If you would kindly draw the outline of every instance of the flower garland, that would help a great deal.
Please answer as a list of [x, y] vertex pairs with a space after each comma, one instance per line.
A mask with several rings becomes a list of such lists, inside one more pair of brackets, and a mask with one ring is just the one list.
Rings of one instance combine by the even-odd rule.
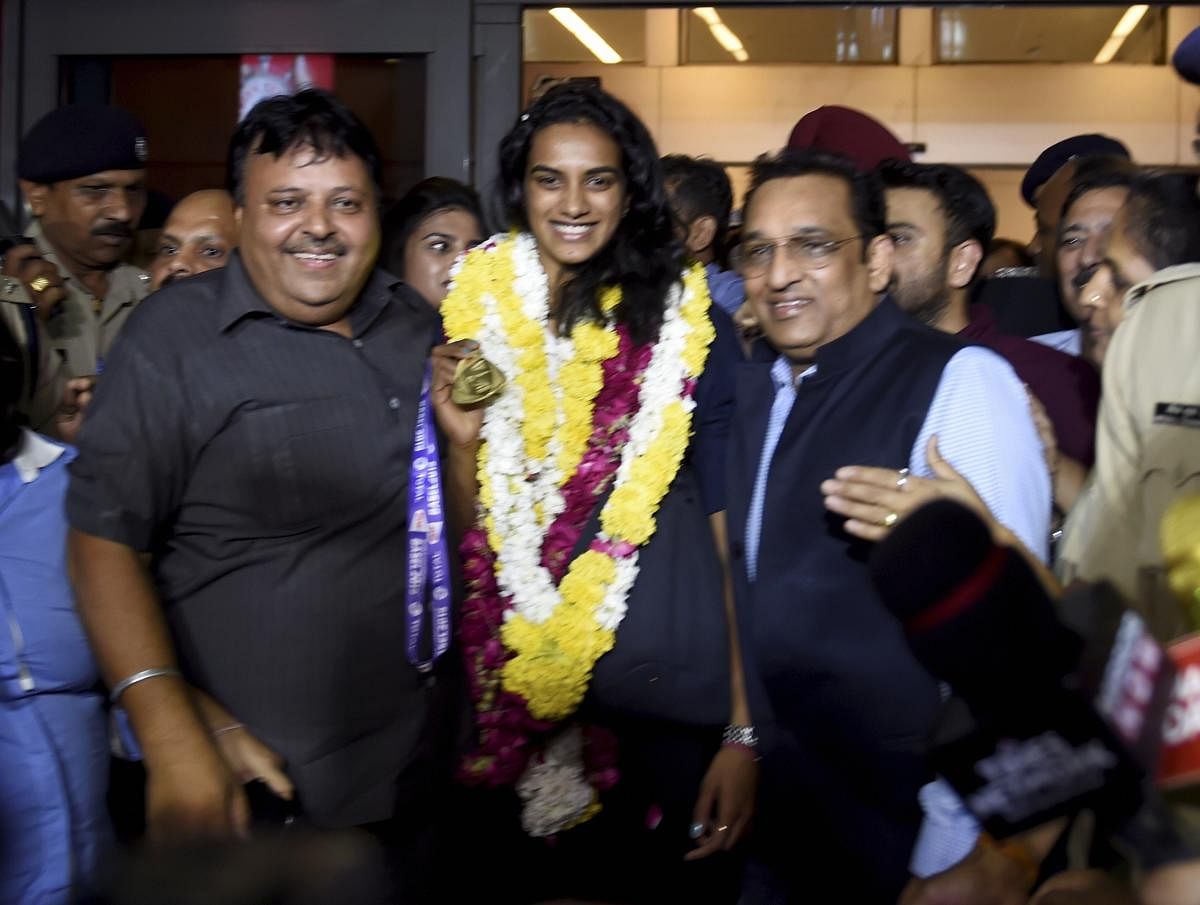
[[[590, 323], [578, 324], [567, 341], [548, 334], [548, 291], [531, 236], [494, 239], [467, 258], [442, 309], [449, 339], [477, 339], [486, 355], [511, 377], [510, 389], [485, 412], [478, 465], [482, 527], [468, 533], [462, 546], [468, 587], [462, 630], [481, 733], [480, 754], [466, 765], [467, 775], [493, 783], [510, 782], [523, 771], [518, 790], [526, 802], [526, 830], [537, 835], [553, 832], [588, 818], [595, 805], [594, 790], [615, 779], [609, 763], [585, 764], [588, 747], [561, 732], [539, 756], [531, 750], [528, 735], [543, 733], [575, 711], [586, 692], [596, 660], [612, 647], [636, 575], [639, 550], [654, 534], [656, 510], [674, 478], [689, 442], [694, 389], [714, 335], [707, 313], [709, 301], [703, 270], [693, 266], [669, 295], [658, 340], [651, 346], [635, 348], [621, 328]], [[598, 495], [611, 485], [612, 491], [600, 514], [600, 532], [585, 552], [567, 563]], [[620, 304], [619, 290], [607, 290], [601, 302], [606, 314]]]

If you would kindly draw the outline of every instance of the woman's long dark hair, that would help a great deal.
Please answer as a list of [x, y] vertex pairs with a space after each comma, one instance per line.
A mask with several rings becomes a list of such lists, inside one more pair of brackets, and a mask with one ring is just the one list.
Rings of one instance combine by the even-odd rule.
[[679, 277], [682, 262], [682, 246], [675, 237], [664, 188], [657, 149], [645, 126], [624, 104], [591, 83], [570, 81], [550, 89], [528, 109], [501, 142], [497, 199], [501, 218], [512, 227], [528, 230], [524, 188], [529, 152], [535, 133], [548, 126], [564, 123], [590, 123], [609, 135], [621, 150], [628, 208], [610, 242], [591, 258], [570, 270], [568, 280], [561, 286], [556, 319], [564, 335], [580, 320], [603, 321], [599, 298], [602, 287], [620, 285], [624, 297], [614, 316], [628, 327], [635, 342], [653, 341], [662, 323], [667, 291]]
[[382, 220], [381, 262], [385, 269], [403, 278], [405, 246], [408, 240], [424, 220], [433, 214], [448, 210], [460, 210], [473, 216], [483, 229], [484, 220], [478, 195], [473, 188], [447, 177], [430, 177], [417, 183], [399, 200], [389, 208]]

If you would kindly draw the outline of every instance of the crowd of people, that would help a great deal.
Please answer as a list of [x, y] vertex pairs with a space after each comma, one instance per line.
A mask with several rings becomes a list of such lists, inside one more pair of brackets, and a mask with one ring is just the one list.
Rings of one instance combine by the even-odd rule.
[[928, 672], [872, 577], [871, 553], [930, 500], [953, 499], [980, 518], [997, 547], [1015, 550], [1052, 597], [1069, 583], [1111, 581], [1164, 643], [1187, 631], [1183, 608], [1165, 604], [1158, 524], [1173, 501], [1200, 490], [1200, 203], [1195, 175], [1139, 169], [1119, 141], [1095, 134], [1066, 138], [1038, 157], [1021, 187], [1038, 226], [1030, 246], [996, 237], [996, 210], [984, 187], [963, 168], [918, 162], [886, 128], [857, 111], [824, 106], [798, 122], [784, 150], [759, 156], [739, 211], [724, 168], [710, 160], [660, 154], [645, 126], [620, 100], [587, 81], [549, 87], [518, 118], [498, 149], [499, 178], [486, 208], [472, 187], [433, 177], [387, 205], [373, 136], [335, 96], [315, 88], [259, 102], [231, 136], [227, 184], [187, 195], [170, 210], [148, 272], [127, 263], [146, 198], [146, 135], [134, 115], [110, 106], [63, 106], [24, 135], [17, 164], [30, 224], [5, 244], [0, 296], [0, 648], [4, 692], [0, 723], [0, 900], [7, 902], [458, 902], [951, 903], [1200, 902], [1200, 839], [1167, 863], [1142, 863], [1096, 838], [1079, 853], [1077, 820], [997, 840], [929, 762], [928, 740], [954, 690]]

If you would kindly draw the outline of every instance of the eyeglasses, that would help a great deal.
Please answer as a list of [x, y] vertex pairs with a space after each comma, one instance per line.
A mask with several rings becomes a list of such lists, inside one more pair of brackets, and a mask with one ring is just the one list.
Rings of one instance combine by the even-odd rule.
[[804, 235], [795, 235], [778, 239], [749, 240], [735, 247], [732, 254], [732, 261], [736, 269], [745, 277], [759, 277], [771, 267], [777, 249], [782, 247], [786, 261], [809, 270], [817, 270], [826, 267], [840, 248], [862, 237], [857, 235], [838, 240], [823, 240]]

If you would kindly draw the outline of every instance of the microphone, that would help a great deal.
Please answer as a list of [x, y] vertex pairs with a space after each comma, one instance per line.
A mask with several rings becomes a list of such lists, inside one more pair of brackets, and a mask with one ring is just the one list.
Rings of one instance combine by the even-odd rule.
[[1146, 777], [1156, 769], [1164, 715], [1173, 682], [1173, 669], [1138, 615], [1124, 608], [1114, 591], [1103, 584], [1068, 595], [1058, 609], [1020, 553], [994, 544], [986, 525], [964, 506], [940, 499], [914, 512], [873, 550], [869, 570], [884, 603], [903, 625], [918, 662], [953, 690], [931, 739], [930, 761], [994, 838], [1005, 838], [1089, 807], [1109, 826], [1124, 823], [1142, 806]]

